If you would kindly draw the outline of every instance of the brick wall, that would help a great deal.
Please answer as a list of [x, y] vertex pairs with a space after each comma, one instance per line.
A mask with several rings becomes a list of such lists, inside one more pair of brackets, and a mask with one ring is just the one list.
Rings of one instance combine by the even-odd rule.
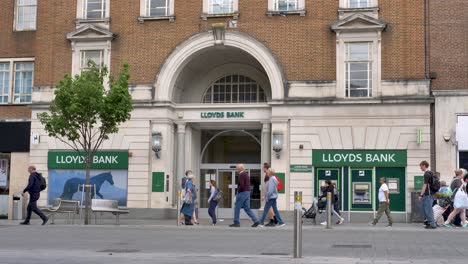
[[445, 90], [468, 89], [468, 5], [466, 0], [447, 0], [445, 1], [430, 1], [429, 9], [430, 23], [429, 27], [430, 29], [429, 41], [430, 45], [430, 57], [429, 70], [437, 73], [438, 77], [432, 83], [434, 90]]
[[24, 119], [28, 120], [31, 119], [31, 110], [28, 106], [20, 105], [1, 105], [0, 108], [0, 121], [2, 120], [15, 119]]
[[[335, 47], [335, 33], [330, 30], [330, 25], [338, 19], [338, 0], [306, 0], [307, 16], [268, 17], [265, 15], [267, 8], [267, 0], [240, 1], [238, 30], [250, 34], [267, 46], [278, 59], [288, 80], [335, 80], [336, 70]], [[131, 65], [131, 84], [152, 84], [163, 62], [175, 47], [190, 36], [210, 29], [212, 23], [226, 21], [228, 18], [210, 19], [203, 21], [200, 17], [202, 10], [202, 0], [176, 1], [175, 6], [176, 19], [174, 23], [167, 21], [147, 21], [143, 24], [138, 23], [139, 9], [139, 0], [111, 0], [111, 31], [119, 35], [112, 45], [112, 70], [116, 71], [124, 61]], [[51, 0], [39, 1], [38, 14], [38, 26], [36, 32], [12, 32], [13, 22], [13, 0], [2, 0], [0, 4], [0, 57], [36, 56], [35, 86], [55, 85], [65, 74], [71, 71], [71, 46], [64, 36], [75, 28], [74, 21], [76, 14], [76, 1]], [[380, 0], [380, 18], [389, 23], [389, 29], [382, 34], [382, 79], [424, 79], [423, 10], [423, 0]]]

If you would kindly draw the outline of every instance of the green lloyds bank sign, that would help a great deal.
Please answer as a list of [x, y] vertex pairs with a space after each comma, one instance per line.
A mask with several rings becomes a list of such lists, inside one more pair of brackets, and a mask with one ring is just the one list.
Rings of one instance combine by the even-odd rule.
[[[48, 151], [48, 169], [85, 169], [85, 165], [83, 156], [78, 153], [74, 151]], [[92, 169], [128, 169], [128, 151], [98, 151], [93, 158], [91, 166]]]
[[407, 163], [407, 150], [312, 150], [312, 163], [315, 167], [319, 166], [323, 167], [324, 166], [338, 167], [343, 166], [368, 167], [406, 167]]
[[244, 112], [201, 112], [201, 118], [204, 119], [214, 119], [233, 118], [244, 118]]

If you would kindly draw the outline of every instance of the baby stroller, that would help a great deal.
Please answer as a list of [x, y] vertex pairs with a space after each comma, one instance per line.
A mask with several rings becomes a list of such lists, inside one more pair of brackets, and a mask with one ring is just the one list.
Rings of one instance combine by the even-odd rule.
[[322, 206], [321, 200], [316, 200], [318, 199], [314, 198], [313, 197], [312, 204], [309, 209], [302, 208], [303, 212], [302, 218], [305, 219], [310, 219], [312, 220], [314, 225], [316, 224], [317, 214], [321, 214], [325, 207]]

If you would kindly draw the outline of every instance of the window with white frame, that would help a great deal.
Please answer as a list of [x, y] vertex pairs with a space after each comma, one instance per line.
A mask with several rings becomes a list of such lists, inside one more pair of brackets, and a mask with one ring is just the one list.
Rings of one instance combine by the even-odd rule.
[[348, 8], [363, 8], [370, 7], [371, 5], [372, 0], [347, 0], [348, 2]]
[[106, 4], [107, 0], [83, 0], [83, 18], [86, 19], [104, 19], [106, 16]]
[[17, 0], [16, 2], [16, 6], [15, 29], [19, 31], [28, 30], [34, 30], [36, 29], [37, 7], [37, 0]]
[[346, 97], [372, 97], [372, 76], [373, 78], [372, 71], [372, 42], [349, 42], [345, 44], [345, 93]]
[[0, 61], [0, 104], [4, 104], [15, 103], [13, 104], [31, 103], [32, 99], [33, 78], [34, 66], [34, 62], [30, 61], [16, 61], [12, 59]]
[[299, 0], [274, 0], [274, 11], [295, 11], [299, 9]]
[[10, 62], [0, 62], [0, 104], [5, 104], [9, 103], [10, 93]]
[[14, 62], [14, 82], [13, 103], [30, 103], [32, 100], [33, 75], [34, 67], [34, 62]]
[[80, 55], [80, 72], [84, 70], [90, 69], [88, 65], [89, 61], [93, 61], [100, 69], [103, 65], [104, 60], [103, 56], [104, 54], [104, 50], [81, 50]]
[[234, 12], [234, 0], [209, 0], [209, 13], [212, 14], [229, 14]]
[[172, 0], [145, 0], [147, 1], [146, 12], [146, 16], [153, 17], [165, 16], [169, 16], [170, 14], [170, 1]]
[[241, 75], [230, 75], [222, 78], [218, 80], [209, 87], [205, 93], [203, 99], [203, 103], [253, 103], [266, 102], [266, 96], [264, 91], [262, 87], [255, 81], [248, 77]]

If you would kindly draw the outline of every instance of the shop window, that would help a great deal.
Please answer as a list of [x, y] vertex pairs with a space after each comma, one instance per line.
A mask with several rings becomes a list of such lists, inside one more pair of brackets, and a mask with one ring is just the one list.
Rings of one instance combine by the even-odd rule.
[[203, 99], [203, 103], [255, 103], [266, 102], [266, 96], [264, 91], [262, 87], [255, 81], [248, 77], [240, 75], [230, 75], [222, 78], [218, 80], [209, 87], [205, 93]]
[[15, 30], [19, 31], [30, 30], [36, 30], [37, 7], [37, 0], [16, 0], [15, 25]]
[[468, 171], [468, 150], [467, 152], [463, 151], [465, 152], [459, 152], [459, 167], [462, 168], [467, 169]]
[[10, 176], [9, 178], [10, 170], [10, 154], [4, 154], [0, 153], [0, 218], [6, 218], [8, 214], [8, 210], [9, 206], [8, 207], [9, 195], [9, 186]]
[[350, 42], [345, 45], [345, 90], [346, 97], [372, 97], [372, 42]]

